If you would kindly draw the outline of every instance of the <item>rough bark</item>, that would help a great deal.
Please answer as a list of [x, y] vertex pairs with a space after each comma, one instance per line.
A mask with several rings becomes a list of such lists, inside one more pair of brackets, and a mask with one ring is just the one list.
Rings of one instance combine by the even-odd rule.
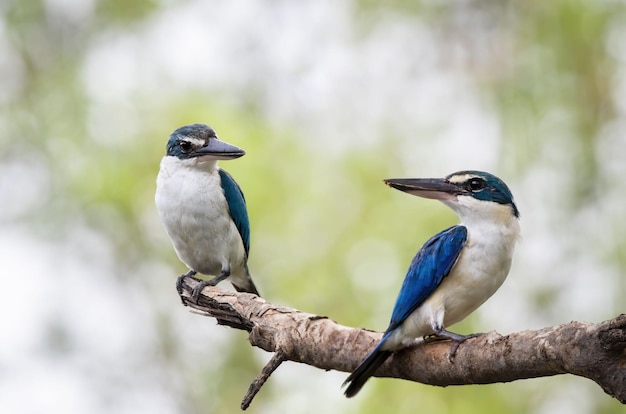
[[[567, 374], [582, 376], [594, 381], [609, 395], [626, 405], [626, 313], [613, 319], [599, 323], [573, 322], [556, 326], [501, 335], [496, 332], [490, 332], [464, 342], [459, 348], [453, 361], [449, 360], [450, 342], [444, 341], [421, 344], [396, 353], [379, 368], [375, 376], [399, 378], [437, 386], [507, 382], [522, 379]], [[184, 281], [182, 298], [184, 303], [208, 316], [215, 317], [220, 324], [248, 331], [250, 343], [269, 352], [279, 352], [280, 357], [262, 378], [255, 381], [261, 385], [254, 389], [254, 383], [246, 397], [248, 404], [272, 371], [284, 360], [299, 362], [326, 370], [352, 371], [381, 338], [381, 334], [363, 329], [343, 326], [323, 316], [306, 313], [287, 307], [274, 305], [254, 295], [227, 291], [212, 287], [205, 288], [195, 304], [190, 297], [191, 290], [197, 282], [189, 278]]]

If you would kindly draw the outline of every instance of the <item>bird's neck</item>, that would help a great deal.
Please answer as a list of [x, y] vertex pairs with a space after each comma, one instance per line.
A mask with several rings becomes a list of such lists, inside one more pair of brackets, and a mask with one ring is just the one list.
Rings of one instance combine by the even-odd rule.
[[201, 160], [197, 158], [182, 160], [176, 157], [170, 156], [164, 156], [161, 163], [161, 168], [173, 173], [178, 170], [194, 170], [209, 173], [216, 172], [218, 168], [216, 160]]
[[471, 199], [465, 202], [450, 204], [446, 203], [456, 212], [460, 219], [462, 224], [467, 227], [470, 238], [475, 240], [483, 238], [483, 242], [509, 245], [513, 246], [518, 239], [520, 234], [519, 220], [514, 214], [511, 206], [492, 202], [487, 203]]

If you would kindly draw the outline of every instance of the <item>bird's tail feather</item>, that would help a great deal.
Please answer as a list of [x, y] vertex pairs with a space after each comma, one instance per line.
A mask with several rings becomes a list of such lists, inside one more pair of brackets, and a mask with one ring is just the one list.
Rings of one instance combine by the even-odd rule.
[[384, 338], [357, 367], [350, 375], [343, 384], [342, 387], [348, 385], [344, 393], [346, 397], [350, 398], [356, 395], [368, 380], [375, 372], [387, 359], [391, 355], [392, 351], [382, 350], [380, 348], [385, 342]]
[[241, 284], [239, 280], [236, 284], [232, 282], [231, 282], [233, 286], [238, 292], [242, 292], [251, 293], [256, 295], [260, 297], [260, 295], [254, 283], [251, 278], [251, 277], [248, 276], [244, 284]]
[[247, 264], [247, 262], [244, 266], [245, 274], [241, 275], [243, 277], [237, 277], [235, 282], [231, 277], [231, 282], [233, 286], [238, 292], [242, 292], [251, 293], [256, 295], [260, 297], [261, 296], [258, 291], [250, 275]]

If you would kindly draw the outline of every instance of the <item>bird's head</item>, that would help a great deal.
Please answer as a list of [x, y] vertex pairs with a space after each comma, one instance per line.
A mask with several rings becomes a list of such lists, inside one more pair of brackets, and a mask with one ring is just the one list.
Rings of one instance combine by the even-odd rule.
[[513, 216], [519, 219], [519, 211], [513, 199], [513, 195], [506, 184], [499, 178], [487, 172], [467, 170], [453, 173], [444, 178], [409, 178], [387, 179], [383, 181], [391, 187], [421, 197], [439, 200], [453, 209], [463, 219], [469, 217], [502, 215]]
[[220, 140], [214, 130], [210, 126], [203, 124], [191, 124], [176, 129], [171, 135], [167, 143], [166, 152], [167, 156], [172, 156], [182, 160], [214, 161], [234, 159], [245, 155], [245, 151], [235, 146]]

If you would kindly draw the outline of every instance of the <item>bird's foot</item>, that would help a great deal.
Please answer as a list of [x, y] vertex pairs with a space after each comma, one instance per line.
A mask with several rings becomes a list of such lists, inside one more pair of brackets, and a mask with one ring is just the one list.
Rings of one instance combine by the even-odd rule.
[[204, 288], [208, 286], [216, 286], [220, 282], [224, 280], [229, 276], [229, 273], [223, 272], [221, 274], [209, 280], [199, 280], [199, 283], [194, 288], [192, 292], [192, 298], [196, 303]]
[[[188, 273], [180, 275], [177, 279], [176, 283], [176, 287], [177, 291], [181, 297], [182, 301], [183, 283], [184, 279], [187, 278], [191, 278], [195, 280], [200, 280], [194, 277], [196, 273], [195, 271], [191, 270]], [[183, 299], [183, 304], [185, 304], [184, 300]]]
[[459, 347], [461, 343], [469, 339], [477, 337], [483, 334], [481, 333], [476, 333], [472, 334], [464, 335], [459, 334], [448, 331], [440, 327], [435, 333], [424, 338], [425, 342], [432, 342], [440, 340], [451, 340], [453, 343], [448, 356], [449, 361], [452, 362]]
[[211, 281], [201, 280], [194, 288], [191, 296], [194, 302], [198, 303], [197, 302], [202, 291], [206, 286], [212, 285], [213, 284], [209, 283]]

